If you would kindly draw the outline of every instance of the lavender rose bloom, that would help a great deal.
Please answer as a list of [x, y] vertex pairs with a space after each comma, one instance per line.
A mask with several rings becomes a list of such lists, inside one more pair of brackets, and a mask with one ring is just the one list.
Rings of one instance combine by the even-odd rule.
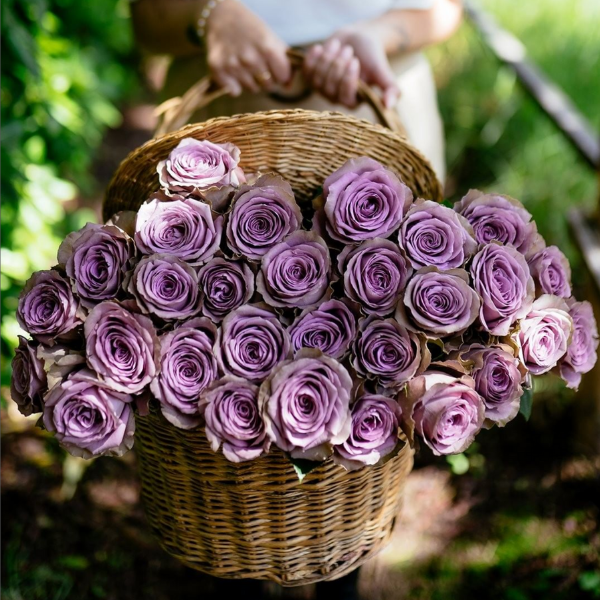
[[480, 314], [480, 319], [485, 329], [494, 335], [501, 336], [507, 335], [512, 325], [518, 320], [526, 316], [530, 309], [534, 298], [535, 286], [526, 261], [523, 255], [511, 246], [502, 246], [496, 243], [491, 243], [486, 246], [474, 257], [471, 267], [471, 271], [474, 287], [482, 299]]
[[311, 232], [297, 231], [275, 246], [264, 255], [257, 279], [257, 289], [269, 305], [282, 308], [289, 307], [304, 308], [318, 304], [325, 296], [329, 286], [330, 258], [327, 246], [322, 238]]
[[348, 306], [339, 300], [331, 300], [321, 303], [318, 308], [304, 310], [289, 329], [292, 347], [295, 353], [304, 347], [317, 349], [333, 358], [340, 359], [346, 354], [356, 334], [356, 320], [355, 316]]
[[325, 201], [326, 229], [331, 238], [340, 242], [351, 244], [378, 237], [386, 238], [399, 227], [401, 221], [413, 199], [412, 191], [392, 172], [376, 161], [365, 156], [349, 160], [324, 181], [323, 194]]
[[111, 390], [90, 371], [85, 369], [74, 373], [65, 380], [52, 388], [45, 400], [43, 422], [47, 430], [53, 433], [65, 449], [75, 456], [86, 458], [102, 455], [120, 456], [133, 446], [135, 425], [134, 414], [130, 405], [132, 396]]
[[597, 325], [593, 314], [592, 305], [586, 301], [578, 302], [571, 298], [567, 303], [574, 327], [573, 335], [566, 354], [559, 364], [560, 368], [560, 374], [569, 388], [577, 389], [581, 381], [582, 374], [589, 372], [594, 366], [597, 360], [597, 350], [599, 342]]
[[365, 313], [383, 316], [392, 312], [413, 271], [399, 249], [393, 242], [380, 238], [364, 242], [358, 247], [347, 246], [340, 255], [338, 261], [339, 267], [344, 276], [344, 287], [348, 297], [360, 303]]
[[135, 246], [129, 235], [119, 228], [112, 225], [99, 225], [88, 223], [81, 229], [68, 235], [59, 247], [58, 254], [58, 262], [64, 266], [67, 274], [74, 282], [76, 292], [80, 298], [83, 305], [90, 308], [102, 300], [115, 298], [119, 292], [126, 272], [135, 252]]
[[200, 393], [218, 378], [217, 364], [213, 349], [213, 345], [216, 338], [216, 328], [205, 318], [197, 318], [189, 321], [174, 330], [160, 337], [160, 373], [150, 384], [151, 393], [161, 402], [161, 410], [166, 419], [177, 427], [189, 429], [199, 424], [201, 417], [199, 402]]
[[288, 235], [299, 229], [302, 222], [302, 216], [299, 207], [296, 203], [290, 184], [277, 175], [264, 175], [258, 179], [254, 185], [243, 185], [234, 196], [232, 209], [228, 219], [226, 233], [229, 246], [235, 253], [254, 260], [260, 260], [268, 250], [281, 241]]
[[282, 450], [290, 453], [293, 457], [314, 460], [323, 460], [330, 456], [334, 446], [343, 443], [350, 435], [351, 417], [349, 407], [352, 390], [352, 380], [348, 372], [339, 362], [314, 350], [306, 350], [297, 359], [281, 363], [261, 386], [259, 396], [259, 404], [269, 438]]
[[485, 416], [485, 407], [483, 399], [475, 390], [473, 380], [467, 376], [456, 378], [445, 373], [430, 371], [409, 382], [407, 390], [400, 395], [399, 399], [403, 416], [403, 427], [411, 440], [415, 431], [420, 435], [426, 445], [430, 447], [435, 455], [457, 454], [466, 450], [482, 427]]
[[12, 361], [11, 396], [17, 405], [20, 412], [26, 416], [43, 411], [43, 397], [47, 390], [48, 386], [46, 373], [44, 369], [44, 362], [37, 355], [38, 344], [19, 335], [19, 343]]
[[526, 374], [524, 367], [520, 361], [514, 355], [510, 346], [495, 346], [487, 347], [480, 345], [473, 345], [461, 351], [461, 359], [471, 364], [471, 375], [475, 382], [475, 389], [483, 399], [485, 406], [485, 418], [492, 424], [503, 426], [511, 420], [518, 414], [520, 406], [520, 399], [524, 392], [523, 385]]
[[206, 140], [198, 140], [191, 138], [185, 138], [172, 150], [167, 159], [159, 162], [157, 169], [161, 185], [170, 191], [178, 193], [198, 190], [202, 191], [215, 186], [238, 186], [243, 175], [238, 166], [241, 150], [231, 143], [216, 144]]
[[381, 395], [364, 395], [353, 404], [351, 410], [352, 420], [350, 436], [344, 443], [335, 447], [333, 458], [334, 462], [341, 464], [348, 470], [355, 470], [368, 465], [375, 465], [383, 458], [393, 452], [399, 442], [398, 434], [400, 407], [396, 401]]
[[200, 309], [199, 288], [198, 277], [195, 270], [186, 263], [172, 255], [162, 254], [156, 254], [144, 258], [137, 264], [126, 285], [126, 289], [135, 299], [138, 306], [143, 313], [149, 313], [165, 320], [184, 320], [198, 313]]
[[58, 339], [72, 336], [75, 328], [81, 324], [81, 320], [79, 316], [79, 303], [72, 293], [70, 284], [55, 270], [36, 271], [26, 283], [20, 295], [16, 315], [17, 320], [20, 326], [38, 340], [43, 343], [51, 345]]
[[254, 305], [245, 305], [235, 310], [225, 318], [219, 331], [215, 348], [215, 352], [218, 363], [223, 373], [255, 381], [259, 381], [265, 379], [279, 362], [288, 358], [290, 354], [290, 342], [288, 334], [278, 320], [276, 315], [262, 307]]
[[449, 208], [432, 201], [419, 199], [411, 207], [401, 225], [399, 236], [399, 243], [414, 268], [435, 266], [442, 270], [446, 270], [461, 267], [476, 250], [477, 244], [473, 236], [473, 231], [468, 221]]
[[222, 231], [223, 217], [213, 218], [210, 206], [193, 198], [177, 199], [165, 202], [160, 194], [156, 194], [143, 204], [138, 211], [135, 229], [135, 242], [142, 253], [147, 254], [162, 253], [174, 255], [194, 266], [200, 265], [213, 257], [219, 247]]
[[461, 334], [476, 320], [480, 307], [479, 297], [469, 284], [469, 278], [467, 272], [462, 269], [455, 269], [440, 273], [435, 267], [422, 268], [415, 274], [408, 284], [403, 300], [403, 304], [398, 305], [395, 319], [411, 329], [422, 330], [430, 336], [443, 337], [452, 334]]
[[372, 316], [359, 322], [360, 330], [353, 347], [353, 365], [359, 374], [369, 379], [374, 379], [384, 388], [398, 387], [412, 378], [429, 360], [429, 355], [425, 345], [416, 334], [408, 330], [393, 319], [380, 320]]
[[201, 293], [201, 309], [203, 314], [218, 323], [230, 312], [249, 301], [254, 293], [254, 276], [248, 265], [240, 261], [232, 261], [219, 257], [215, 257], [199, 270], [198, 276]]
[[244, 461], [255, 459], [268, 452], [271, 443], [266, 434], [265, 428], [258, 404], [258, 387], [245, 380], [231, 377], [226, 377], [219, 380], [202, 395], [201, 404], [203, 409], [206, 426], [205, 432], [212, 449], [216, 452], [222, 444], [223, 453], [228, 460], [238, 463]]
[[529, 262], [530, 271], [534, 279], [538, 293], [544, 294], [552, 294], [564, 298], [568, 298], [572, 295], [571, 288], [571, 269], [568, 260], [558, 247], [554, 246], [548, 246], [533, 256]]
[[106, 301], [93, 308], [83, 326], [86, 340], [86, 353], [88, 366], [97, 372], [101, 379], [115, 391], [131, 394], [139, 393], [151, 382], [157, 372], [159, 344], [153, 324], [147, 317], [129, 312], [114, 302]]
[[569, 313], [569, 307], [563, 299], [550, 295], [543, 295], [534, 302], [528, 315], [521, 320], [518, 336], [524, 363], [528, 370], [535, 376], [549, 371], [556, 366], [559, 360], [566, 354], [573, 330], [573, 321]]
[[531, 215], [518, 200], [509, 197], [496, 194], [485, 194], [477, 190], [470, 190], [465, 197], [454, 205], [454, 210], [467, 219], [473, 228], [476, 240], [482, 245], [494, 241], [507, 245], [511, 245], [525, 255], [539, 251], [544, 245], [543, 239], [539, 234]]

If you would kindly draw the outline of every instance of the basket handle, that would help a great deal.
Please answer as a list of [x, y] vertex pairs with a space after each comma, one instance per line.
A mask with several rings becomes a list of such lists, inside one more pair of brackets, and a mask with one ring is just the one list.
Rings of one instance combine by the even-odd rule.
[[[181, 97], [171, 98], [158, 106], [154, 113], [160, 118], [154, 135], [158, 136], [176, 130], [186, 124], [195, 112], [228, 93], [226, 89], [217, 87], [208, 75], [190, 87]], [[382, 125], [405, 137], [405, 131], [396, 111], [386, 108], [378, 94], [361, 79], [358, 86], [357, 97], [359, 101], [367, 104], [372, 108], [377, 118]], [[298, 69], [302, 66], [304, 58], [303, 53], [289, 49], [288, 54], [292, 66]]]

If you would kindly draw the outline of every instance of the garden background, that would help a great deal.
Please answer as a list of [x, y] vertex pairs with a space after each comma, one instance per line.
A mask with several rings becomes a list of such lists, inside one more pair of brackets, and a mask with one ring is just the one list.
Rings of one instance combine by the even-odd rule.
[[[144, 60], [135, 50], [125, 0], [4, 0], [2, 7], [2, 240], [0, 286], [2, 293], [2, 593], [7, 600], [198, 598], [198, 588], [210, 597], [210, 581], [180, 566], [160, 550], [146, 529], [139, 504], [134, 455], [85, 463], [68, 456], [9, 403], [10, 361], [19, 331], [14, 315], [19, 290], [32, 271], [50, 267], [63, 236], [91, 220], [98, 220], [103, 190], [116, 167], [126, 154], [151, 136], [153, 88], [165, 62]], [[550, 376], [537, 385], [531, 420], [518, 417], [507, 429], [484, 432], [466, 454], [442, 460], [422, 455], [409, 482], [405, 513], [391, 548], [364, 570], [360, 586], [368, 600], [447, 599], [566, 600], [600, 597], [600, 470], [597, 390], [570, 393]], [[434, 65], [446, 130], [449, 173], [447, 196], [454, 201], [471, 187], [501, 192], [522, 199], [548, 241], [565, 249], [574, 267], [574, 281], [582, 298], [587, 288], [582, 260], [569, 235], [566, 214], [574, 205], [593, 210], [598, 202], [598, 178], [520, 87], [512, 71], [500, 65], [467, 21], [453, 39], [428, 53]], [[482, 0], [478, 2], [525, 44], [529, 55], [569, 96], [596, 129], [600, 131], [600, 6], [597, 0]], [[310, 590], [299, 590], [285, 597], [310, 598]], [[281, 597], [281, 591], [270, 586], [271, 597]]]

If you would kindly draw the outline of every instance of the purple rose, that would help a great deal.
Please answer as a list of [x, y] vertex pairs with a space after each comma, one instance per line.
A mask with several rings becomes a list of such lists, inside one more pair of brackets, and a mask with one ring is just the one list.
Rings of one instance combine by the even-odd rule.
[[468, 221], [449, 208], [432, 201], [419, 199], [411, 207], [401, 225], [399, 236], [399, 243], [414, 268], [435, 266], [442, 270], [446, 270], [461, 267], [476, 250], [477, 244], [473, 236], [473, 231]]
[[521, 320], [518, 335], [525, 367], [534, 375], [538, 375], [550, 371], [567, 352], [573, 329], [573, 321], [569, 313], [569, 308], [563, 299], [550, 295], [543, 295], [534, 302], [528, 315]]
[[325, 201], [326, 228], [328, 233], [334, 240], [351, 244], [378, 237], [386, 238], [398, 228], [404, 215], [413, 199], [412, 191], [392, 172], [376, 161], [366, 157], [352, 158], [326, 179], [323, 188], [323, 194]]
[[304, 310], [289, 329], [289, 333], [293, 350], [297, 352], [302, 348], [312, 348], [317, 349], [333, 358], [340, 359], [346, 354], [356, 334], [356, 320], [355, 316], [348, 306], [339, 300], [331, 300], [321, 303], [317, 308]]
[[135, 242], [143, 254], [171, 254], [195, 266], [203, 263], [210, 259], [219, 248], [222, 230], [223, 217], [213, 218], [210, 206], [193, 198], [177, 199], [170, 201], [163, 201], [158, 193], [142, 205], [138, 212], [135, 229]]
[[232, 261], [219, 257], [211, 259], [205, 266], [200, 269], [198, 276], [201, 293], [201, 309], [203, 314], [218, 323], [230, 312], [249, 301], [254, 293], [254, 276], [248, 265], [241, 261]]
[[463, 332], [476, 320], [480, 307], [480, 300], [475, 291], [470, 287], [468, 273], [462, 269], [457, 269], [441, 272], [434, 267], [427, 267], [419, 270], [410, 280], [403, 298], [403, 304], [398, 305], [396, 313], [396, 320], [408, 327], [423, 331], [430, 337], [442, 337], [452, 334], [459, 334]]
[[253, 185], [243, 185], [234, 196], [232, 209], [228, 219], [226, 234], [230, 249], [235, 253], [254, 260], [260, 260], [264, 254], [288, 235], [299, 229], [302, 222], [302, 216], [299, 207], [296, 203], [290, 184], [277, 175], [264, 175]]
[[571, 288], [571, 270], [568, 259], [556, 246], [548, 246], [540, 251], [531, 258], [529, 262], [530, 271], [535, 281], [537, 290], [539, 294], [551, 294], [564, 298], [568, 298], [572, 295]]
[[191, 192], [198, 190], [203, 191], [214, 186], [238, 186], [243, 176], [238, 166], [241, 150], [231, 143], [216, 144], [206, 140], [198, 140], [191, 138], [184, 138], [170, 153], [167, 159], [159, 162], [157, 169], [161, 186], [174, 193]]
[[577, 389], [581, 381], [581, 376], [591, 370], [597, 361], [598, 331], [591, 304], [586, 301], [578, 302], [571, 298], [567, 303], [570, 315], [573, 321], [573, 335], [566, 354], [559, 364], [560, 368], [560, 374], [569, 388]]
[[404, 422], [403, 426], [410, 440], [415, 430], [430, 448], [436, 456], [461, 453], [468, 448], [483, 425], [485, 414], [485, 407], [483, 399], [475, 390], [473, 380], [466, 376], [459, 378], [440, 372], [430, 371], [410, 381], [407, 388], [399, 397]]
[[425, 367], [429, 359], [429, 354], [423, 341], [414, 333], [408, 330], [393, 319], [389, 318], [384, 320], [371, 317], [361, 320], [359, 324], [360, 330], [353, 347], [353, 365], [360, 375], [369, 379], [374, 379], [384, 388], [398, 387], [412, 378], [420, 369]]
[[467, 219], [473, 228], [476, 240], [482, 245], [494, 241], [507, 245], [512, 245], [524, 255], [528, 255], [541, 249], [544, 245], [543, 238], [539, 235], [531, 214], [527, 211], [519, 201], [509, 197], [496, 194], [485, 194], [477, 190], [470, 190], [465, 197], [454, 205], [454, 210]]
[[120, 456], [133, 446], [135, 425], [134, 414], [130, 405], [132, 396], [111, 390], [90, 371], [85, 369], [71, 374], [69, 378], [52, 388], [45, 400], [43, 422], [47, 430], [53, 433], [64, 448], [68, 450], [72, 455], [87, 458], [102, 455]]
[[341, 464], [348, 470], [355, 470], [368, 465], [375, 465], [383, 458], [393, 452], [399, 442], [398, 434], [399, 420], [401, 413], [400, 407], [396, 401], [380, 395], [364, 395], [353, 404], [351, 410], [352, 420], [350, 436], [344, 443], [335, 447], [333, 459], [336, 463]]
[[276, 315], [262, 307], [254, 305], [245, 305], [230, 313], [223, 321], [222, 326], [219, 330], [215, 350], [216, 357], [220, 368], [226, 374], [257, 381], [265, 379], [279, 362], [288, 358], [290, 354], [290, 342], [288, 334], [278, 320]]
[[258, 405], [258, 387], [247, 381], [232, 377], [226, 377], [219, 380], [202, 395], [201, 404], [204, 411], [206, 426], [205, 430], [207, 438], [215, 452], [222, 446], [224, 456], [229, 460], [237, 463], [257, 458], [268, 452], [270, 445], [270, 440], [267, 436]]
[[165, 254], [156, 254], [143, 258], [136, 266], [126, 284], [126, 289], [135, 299], [138, 306], [143, 313], [149, 313], [165, 320], [184, 320], [198, 313], [200, 309], [200, 297], [198, 277], [195, 270], [186, 263], [176, 257]]
[[44, 369], [44, 362], [37, 355], [38, 343], [27, 339], [19, 335], [19, 344], [15, 351], [15, 355], [12, 361], [11, 396], [17, 405], [20, 412], [26, 416], [43, 411], [43, 397], [47, 390], [48, 386], [46, 373]]
[[475, 388], [484, 401], [486, 420], [493, 424], [503, 426], [511, 420], [518, 414], [520, 406], [520, 399], [524, 391], [523, 386], [526, 374], [526, 370], [520, 361], [515, 357], [511, 348], [505, 345], [487, 347], [477, 344], [464, 349], [461, 353], [461, 359], [471, 365], [471, 375], [475, 382]]
[[350, 435], [351, 417], [349, 407], [352, 390], [352, 380], [348, 372], [339, 362], [314, 350], [306, 350], [294, 360], [281, 363], [261, 386], [259, 396], [259, 404], [269, 438], [282, 450], [291, 453], [292, 457], [314, 460], [324, 460], [331, 455], [334, 445], [342, 444]]
[[329, 287], [330, 258], [327, 246], [322, 238], [311, 232], [297, 231], [275, 246], [264, 255], [260, 271], [257, 277], [257, 289], [267, 303], [275, 307], [304, 308], [318, 304], [325, 296]]
[[118, 295], [126, 272], [135, 252], [135, 247], [132, 239], [122, 230], [112, 225], [99, 225], [88, 223], [81, 229], [68, 235], [59, 247], [58, 254], [58, 262], [64, 266], [67, 274], [74, 282], [76, 292], [80, 298], [83, 305], [90, 308], [102, 300], [113, 299]]
[[101, 379], [115, 391], [131, 394], [139, 393], [151, 382], [157, 372], [159, 344], [153, 324], [147, 317], [129, 312], [114, 302], [106, 301], [93, 308], [85, 323], [84, 329], [86, 341], [86, 354], [89, 367], [97, 372]]
[[482, 299], [480, 314], [480, 319], [485, 329], [494, 335], [501, 336], [507, 335], [512, 325], [518, 320], [526, 316], [530, 309], [534, 298], [535, 286], [526, 261], [523, 255], [511, 246], [502, 246], [496, 243], [491, 243], [486, 246], [474, 257], [471, 267], [471, 271], [474, 287]]
[[347, 246], [340, 255], [338, 261], [340, 271], [344, 277], [344, 286], [347, 296], [353, 300], [360, 303], [366, 313], [384, 316], [393, 311], [403, 290], [412, 272], [411, 268], [397, 246], [393, 242], [380, 238], [364, 242], [358, 247]]
[[82, 323], [79, 314], [79, 303], [73, 294], [69, 283], [55, 270], [36, 271], [26, 283], [20, 295], [16, 314], [17, 320], [20, 326], [38, 340], [43, 343], [51, 345], [58, 339], [72, 337], [74, 329]]
[[189, 321], [174, 330], [160, 337], [160, 373], [150, 384], [151, 393], [161, 402], [161, 410], [166, 419], [177, 427], [188, 429], [195, 427], [201, 421], [199, 401], [200, 393], [212, 383], [218, 376], [216, 359], [213, 350], [213, 345], [216, 338], [216, 328], [205, 318], [197, 318]]

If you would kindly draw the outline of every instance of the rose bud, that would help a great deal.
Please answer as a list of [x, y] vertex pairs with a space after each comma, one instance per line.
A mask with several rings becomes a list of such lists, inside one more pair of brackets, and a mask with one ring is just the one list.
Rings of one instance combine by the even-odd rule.
[[48, 387], [47, 377], [44, 368], [44, 362], [37, 355], [38, 343], [27, 339], [19, 335], [19, 343], [12, 361], [11, 396], [17, 405], [19, 410], [23, 415], [28, 416], [34, 413], [40, 413], [43, 409], [43, 397]]
[[352, 158], [326, 179], [323, 186], [323, 195], [325, 200], [326, 230], [330, 237], [339, 242], [351, 244], [378, 237], [386, 238], [398, 228], [413, 199], [412, 192], [395, 174], [373, 159], [365, 157]]
[[129, 312], [115, 302], [106, 301], [93, 308], [84, 325], [87, 361], [90, 368], [96, 371], [101, 379], [114, 390], [129, 394], [138, 394], [150, 383], [157, 373], [159, 342], [152, 322], [145, 316]]
[[589, 372], [594, 366], [597, 360], [598, 336], [598, 331], [591, 304], [586, 301], [578, 302], [571, 298], [567, 303], [574, 327], [571, 341], [566, 354], [559, 364], [561, 377], [565, 380], [568, 388], [577, 389], [581, 381], [582, 374]]
[[536, 291], [540, 294], [550, 294], [564, 298], [568, 298], [572, 295], [571, 288], [571, 270], [567, 257], [555, 246], [548, 246], [533, 256], [529, 263], [530, 271], [536, 284]]
[[216, 328], [205, 318], [195, 318], [160, 337], [160, 372], [150, 384], [151, 393], [161, 402], [161, 410], [166, 419], [177, 427], [189, 430], [201, 422], [199, 401], [200, 393], [218, 378], [217, 364], [213, 349], [213, 345], [216, 338]]
[[494, 241], [515, 247], [518, 251], [527, 256], [538, 251], [544, 247], [544, 241], [537, 231], [537, 227], [530, 214], [519, 201], [507, 196], [495, 194], [485, 194], [477, 190], [470, 190], [465, 197], [454, 205], [454, 210], [463, 216], [472, 225], [477, 242], [481, 244], [487, 244]]
[[172, 255], [164, 254], [155, 254], [143, 258], [137, 265], [126, 283], [126, 289], [135, 299], [138, 306], [143, 313], [149, 313], [167, 321], [174, 320], [184, 320], [200, 312], [199, 283], [196, 271], [186, 263]]
[[73, 373], [64, 381], [53, 387], [45, 399], [43, 422], [47, 430], [54, 434], [63, 447], [74, 456], [89, 458], [102, 455], [120, 456], [133, 446], [135, 426], [134, 415], [131, 405], [132, 396], [112, 390], [91, 371], [85, 369]]
[[356, 470], [368, 465], [374, 465], [394, 451], [399, 442], [398, 432], [401, 409], [395, 400], [379, 395], [364, 395], [353, 404], [351, 410], [352, 421], [350, 437], [342, 444], [334, 447], [333, 461], [342, 465], [348, 470]]
[[79, 315], [79, 303], [72, 293], [69, 283], [55, 270], [36, 271], [26, 283], [20, 295], [16, 315], [17, 320], [20, 326], [40, 342], [51, 345], [58, 340], [70, 338], [74, 335], [73, 330], [81, 324], [81, 319]]
[[573, 321], [569, 313], [569, 308], [563, 299], [550, 295], [543, 295], [534, 302], [529, 313], [520, 323], [518, 337], [525, 366], [534, 376], [550, 371], [567, 352], [573, 329]]
[[340, 271], [344, 277], [344, 286], [347, 296], [351, 299], [360, 303], [365, 313], [384, 316], [393, 311], [412, 272], [411, 268], [397, 246], [393, 242], [380, 238], [364, 242], [358, 247], [347, 246], [340, 255], [338, 261]]
[[80, 230], [69, 234], [61, 244], [58, 251], [58, 261], [64, 267], [69, 278], [74, 282], [75, 290], [84, 306], [90, 308], [103, 300], [115, 298], [119, 293], [126, 273], [135, 254], [135, 245], [127, 233], [113, 225], [99, 225], [88, 223]]
[[253, 260], [260, 260], [272, 247], [280, 242], [288, 235], [299, 229], [302, 222], [302, 215], [294, 197], [290, 184], [277, 175], [264, 175], [253, 185], [243, 185], [234, 196], [232, 208], [228, 218], [226, 233], [229, 247], [235, 253]]
[[471, 273], [474, 287], [482, 300], [480, 312], [480, 319], [485, 329], [494, 335], [501, 336], [507, 335], [512, 325], [518, 320], [526, 316], [530, 309], [534, 298], [535, 286], [526, 261], [523, 255], [511, 246], [502, 246], [496, 243], [491, 243], [486, 246], [474, 257], [471, 267]]
[[215, 347], [215, 353], [219, 366], [224, 374], [248, 379], [252, 381], [260, 381], [266, 378], [278, 363], [288, 358], [291, 354], [289, 335], [283, 328], [276, 315], [269, 310], [255, 305], [245, 305], [230, 313], [223, 321], [222, 326], [219, 330]]
[[232, 261], [216, 256], [200, 269], [198, 276], [201, 294], [201, 309], [203, 314], [215, 322], [219, 322], [229, 313], [249, 301], [254, 293], [255, 285], [254, 276], [248, 265], [241, 261]]
[[259, 394], [259, 404], [268, 436], [279, 448], [295, 457], [310, 460], [324, 460], [332, 454], [333, 446], [343, 443], [350, 435], [351, 417], [349, 407], [352, 390], [352, 380], [348, 372], [339, 362], [314, 350], [306, 350], [297, 359], [281, 363], [276, 367], [270, 376], [261, 386]]
[[293, 352], [297, 352], [302, 348], [312, 348], [317, 349], [333, 358], [340, 359], [347, 353], [350, 345], [356, 335], [356, 320], [355, 316], [348, 306], [339, 300], [329, 300], [322, 303], [317, 308], [304, 310], [289, 329]]
[[410, 280], [403, 298], [403, 303], [399, 303], [396, 312], [396, 318], [399, 322], [415, 331], [423, 331], [430, 337], [439, 338], [454, 334], [461, 334], [476, 320], [480, 307], [479, 297], [469, 284], [469, 277], [466, 271], [462, 269], [454, 269], [443, 272], [438, 271], [435, 267], [427, 267], [419, 270]]
[[135, 228], [135, 241], [139, 250], [144, 254], [170, 254], [187, 262], [193, 266], [197, 266], [211, 259], [219, 247], [222, 231], [223, 217], [213, 218], [210, 207], [205, 203], [192, 198], [179, 198], [168, 201], [160, 193], [153, 196], [141, 206], [138, 212]]
[[442, 270], [452, 269], [462, 267], [477, 249], [477, 243], [473, 236], [473, 231], [468, 221], [449, 208], [432, 201], [419, 199], [412, 205], [402, 223], [399, 235], [399, 244], [404, 250], [412, 266], [416, 269], [423, 267], [435, 266]]
[[230, 461], [237, 463], [257, 458], [268, 452], [271, 443], [266, 434], [265, 428], [258, 405], [258, 395], [259, 387], [245, 380], [232, 377], [224, 377], [216, 382], [202, 394], [201, 404], [206, 424], [206, 435], [215, 453], [222, 444], [223, 455]]
[[264, 255], [257, 279], [257, 290], [263, 297], [266, 303], [274, 307], [289, 308], [304, 308], [316, 305], [323, 299], [329, 289], [330, 260], [329, 251], [323, 239], [312, 232], [297, 231], [275, 246]]
[[419, 376], [409, 382], [406, 390], [400, 394], [399, 400], [402, 410], [403, 428], [411, 441], [415, 430], [435, 455], [444, 455], [461, 453], [468, 448], [483, 425], [485, 414], [484, 401], [474, 388], [474, 381], [468, 376], [457, 378], [445, 373], [430, 371]]

